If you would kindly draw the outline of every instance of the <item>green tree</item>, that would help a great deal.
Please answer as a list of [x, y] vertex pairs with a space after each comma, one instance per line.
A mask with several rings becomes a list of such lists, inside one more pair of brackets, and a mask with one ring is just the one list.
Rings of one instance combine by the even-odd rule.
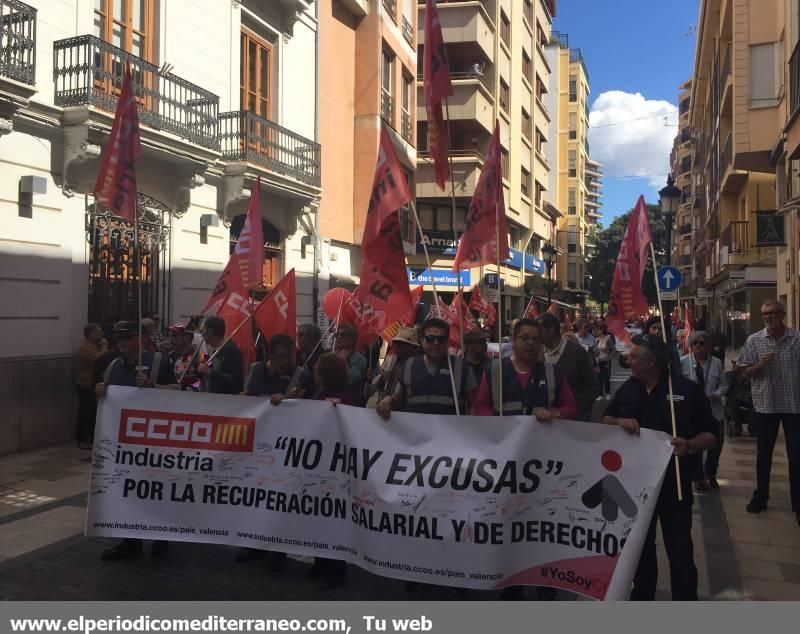
[[[624, 234], [630, 220], [633, 210], [614, 219], [609, 227], [600, 231], [597, 235], [596, 240], [598, 247], [593, 258], [587, 263], [587, 271], [592, 277], [589, 288], [592, 299], [599, 303], [607, 304], [610, 293], [616, 262]], [[659, 265], [666, 264], [666, 232], [658, 205], [648, 204], [647, 207], [650, 225], [653, 237], [653, 245]], [[642, 281], [642, 287], [648, 302], [652, 305], [658, 303], [653, 271], [652, 258], [648, 258], [647, 268]]]

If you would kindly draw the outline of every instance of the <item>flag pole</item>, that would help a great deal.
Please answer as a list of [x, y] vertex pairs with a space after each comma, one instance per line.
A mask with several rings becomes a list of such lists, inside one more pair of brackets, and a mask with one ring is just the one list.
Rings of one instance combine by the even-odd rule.
[[143, 345], [141, 333], [143, 315], [142, 314], [142, 275], [143, 269], [141, 259], [141, 248], [139, 242], [139, 233], [138, 210], [134, 204], [134, 240], [135, 258], [137, 265], [137, 305], [138, 319], [137, 326], [139, 335], [138, 340], [138, 365], [137, 370], [143, 370]]
[[[500, 205], [496, 203], [496, 246], [495, 246], [497, 261], [498, 306], [498, 331], [499, 365], [499, 385], [503, 387], [503, 316], [502, 293], [500, 242], [500, 223], [499, 221]], [[503, 409], [502, 389], [501, 387], [498, 408], [499, 416], [504, 416]], [[500, 186], [502, 189], [502, 179], [500, 179]]]
[[[448, 99], [446, 96], [444, 100], [446, 116], [446, 122], [448, 141], [448, 156], [450, 176], [451, 193], [452, 224], [454, 240], [454, 246], [458, 251], [458, 236], [456, 226], [456, 209], [455, 186], [453, 160], [450, 143], [452, 138], [450, 126], [450, 120]], [[463, 355], [465, 353], [464, 346], [463, 311], [459, 302], [458, 309], [460, 347]], [[459, 270], [458, 275], [458, 296], [460, 301], [463, 301], [463, 297], [461, 275]]]
[[[663, 306], [657, 271], [658, 267], [653, 242], [651, 239], [650, 244], [650, 249], [653, 262], [654, 276], [658, 302], [662, 325], [662, 337], [665, 344], [669, 346], [666, 330], [667, 325], [664, 322]], [[668, 384], [670, 409], [673, 438], [677, 438], [677, 433], [672, 375], [672, 362], [670, 358], [668, 370]], [[678, 501], [683, 501], [683, 496], [680, 471], [679, 457], [675, 454], [674, 458], [676, 474], [677, 492]]]
[[[420, 236], [420, 240], [422, 244], [426, 262], [431, 278], [431, 284], [433, 291], [435, 304], [440, 318], [442, 318], [442, 314], [432, 266], [423, 230], [422, 230], [415, 204], [413, 200], [409, 200], [409, 205], [412, 211], [417, 228]], [[451, 359], [448, 348], [446, 355], [456, 413], [459, 417], [461, 415], [458, 394], [458, 390], [455, 384]]]

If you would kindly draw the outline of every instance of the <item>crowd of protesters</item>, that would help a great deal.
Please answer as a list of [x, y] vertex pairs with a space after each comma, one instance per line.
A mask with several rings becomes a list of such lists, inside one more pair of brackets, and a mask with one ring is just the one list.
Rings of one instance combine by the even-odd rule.
[[[674, 434], [668, 399], [674, 400], [678, 428], [672, 443], [680, 462], [680, 488], [674, 464], [669, 468], [635, 578], [632, 599], [653, 599], [656, 585], [655, 526], [660, 523], [669, 561], [673, 599], [697, 599], [697, 578], [691, 538], [692, 492], [719, 488], [717, 473], [724, 435], [740, 434], [745, 420], [758, 439], [758, 486], [746, 511], [757, 513], [767, 508], [772, 454], [780, 422], [784, 424], [789, 459], [792, 505], [800, 524], [800, 366], [800, 334], [783, 325], [783, 306], [769, 300], [761, 310], [768, 327], [750, 337], [728, 372], [724, 365], [726, 341], [718, 332], [694, 331], [686, 340], [688, 353], [680, 355], [673, 330], [664, 338], [664, 323], [659, 316], [633, 326], [634, 338], [620, 357], [618, 343], [603, 319], [580, 319], [566, 329], [552, 313], [513, 321], [495, 359], [490, 357], [487, 332], [478, 330], [465, 334], [463, 354], [451, 354], [449, 322], [433, 317], [413, 327], [401, 327], [387, 344], [379, 364], [380, 340], [360, 353], [358, 329], [349, 324], [338, 324], [330, 351], [325, 347], [323, 333], [313, 324], [298, 325], [296, 338], [276, 334], [265, 344], [263, 358], [244, 370], [241, 350], [226, 336], [224, 320], [212, 316], [162, 328], [156, 315], [137, 322], [117, 322], [106, 337], [99, 324], [87, 324], [77, 358], [77, 390], [79, 398], [77, 441], [81, 448], [91, 448], [96, 406], [110, 384], [268, 398], [274, 406], [287, 398], [330, 400], [340, 404], [372, 408], [387, 422], [395, 410], [423, 415], [529, 416], [542, 425], [557, 419], [605, 422], [637, 435], [642, 427]], [[308, 574], [327, 589], [346, 583], [346, 562], [318, 558]], [[242, 562], [266, 557], [269, 571], [278, 573], [286, 566], [286, 555], [243, 548], [235, 559]], [[141, 554], [142, 541], [127, 539], [103, 552], [104, 561]], [[615, 358], [632, 373], [611, 397], [611, 368]], [[501, 598], [518, 600], [524, 596], [522, 586], [506, 588]], [[152, 554], [159, 557], [167, 551], [167, 542], [154, 542]], [[538, 588], [539, 598], [553, 598], [552, 590]], [[407, 590], [414, 591], [420, 584], [406, 583]], [[598, 400], [606, 400], [598, 412], [595, 406]]]

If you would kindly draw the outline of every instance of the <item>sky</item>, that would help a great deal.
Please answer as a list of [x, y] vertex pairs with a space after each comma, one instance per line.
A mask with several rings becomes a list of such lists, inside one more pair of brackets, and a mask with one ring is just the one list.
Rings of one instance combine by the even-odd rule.
[[602, 222], [605, 227], [617, 216], [631, 209], [641, 193], [648, 202], [658, 203], [657, 191], [665, 185], [672, 142], [677, 131], [677, 110], [678, 88], [692, 73], [700, 0], [559, 0], [552, 29], [568, 34], [570, 47], [581, 49], [589, 73], [590, 91], [590, 156], [604, 165]]

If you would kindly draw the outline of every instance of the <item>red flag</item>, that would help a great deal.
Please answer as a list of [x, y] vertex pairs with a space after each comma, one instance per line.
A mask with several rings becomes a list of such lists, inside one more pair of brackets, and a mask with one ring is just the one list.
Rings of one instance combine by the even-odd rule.
[[243, 363], [243, 369], [246, 373], [250, 363], [255, 359], [255, 346], [253, 335], [252, 323], [248, 323], [239, 328], [243, 321], [249, 318], [250, 311], [249, 300], [247, 292], [243, 287], [229, 293], [219, 307], [217, 315], [225, 321], [225, 328], [226, 336], [229, 337], [236, 331], [232, 338], [241, 351]]
[[416, 316], [423, 293], [424, 288], [423, 286], [419, 286], [411, 291], [412, 308], [409, 318], [402, 322], [398, 320], [395, 321], [385, 328], [381, 336], [386, 341], [390, 341], [397, 333], [401, 326], [409, 326], [414, 323]]
[[[477, 329], [477, 324], [471, 312], [469, 307], [464, 300], [462, 291], [459, 291], [455, 296], [449, 308], [449, 309], [456, 317], [456, 323], [460, 326], [463, 321], [464, 332], [468, 332]], [[459, 310], [461, 318], [459, 322]]]
[[297, 328], [296, 307], [296, 293], [295, 270], [291, 269], [259, 305], [254, 312], [254, 318], [259, 329], [266, 340], [277, 334], [285, 334], [295, 338]]
[[616, 264], [609, 301], [606, 321], [609, 331], [623, 341], [629, 341], [629, 335], [625, 327], [625, 321], [647, 313], [648, 307], [647, 301], [641, 289], [641, 282], [647, 263], [648, 253], [652, 237], [644, 197], [640, 196], [623, 238]]
[[[507, 260], [509, 256], [508, 233], [503, 195], [501, 155], [499, 137], [499, 124], [497, 122], [487, 155], [467, 216], [464, 232], [460, 240], [452, 271], [485, 265]], [[497, 244], [498, 222], [500, 245]]]
[[102, 205], [130, 222], [134, 222], [136, 213], [136, 198], [137, 190], [135, 162], [141, 155], [138, 115], [130, 67], [126, 66], [122, 87], [119, 97], [110, 136], [103, 155], [94, 190], [96, 199]]
[[264, 242], [262, 220], [260, 208], [260, 176], [253, 184], [246, 219], [239, 236], [234, 253], [238, 261], [238, 265], [241, 273], [241, 278], [245, 288], [249, 289], [261, 286], [263, 282], [264, 250]]
[[523, 318], [534, 319], [539, 316], [539, 313], [535, 298], [532, 296], [525, 311], [524, 310]]
[[549, 312], [554, 315], [558, 317], [558, 310], [557, 305], [555, 301], [552, 301], [550, 305], [547, 312]]
[[689, 352], [689, 339], [694, 332], [694, 328], [690, 312], [688, 303], [684, 303], [684, 332], [682, 340], [679, 342], [685, 355]]
[[361, 330], [378, 336], [392, 321], [403, 321], [409, 318], [412, 306], [401, 233], [398, 209], [411, 201], [411, 195], [391, 140], [384, 126], [382, 131], [375, 176], [361, 245], [362, 263], [360, 284], [353, 295], [359, 303], [362, 319]]
[[564, 326], [566, 331], [571, 331], [572, 329], [572, 321], [569, 314], [569, 310], [568, 309], [564, 311]]
[[437, 6], [435, 0], [427, 0], [425, 14], [423, 64], [424, 94], [428, 123], [428, 149], [434, 161], [436, 182], [440, 189], [444, 191], [446, 181], [449, 176], [447, 129], [444, 122], [442, 110], [442, 100], [454, 94], [449, 73], [449, 65], [444, 44]]
[[206, 304], [200, 313], [203, 314], [212, 306], [216, 306], [216, 311], [218, 311], [227, 296], [233, 289], [247, 296], [241, 276], [241, 272], [238, 265], [238, 259], [235, 253], [231, 255], [227, 265], [218, 279]]
[[469, 303], [469, 308], [478, 312], [481, 316], [485, 316], [487, 313], [489, 304], [483, 297], [478, 284], [476, 283], [475, 287], [472, 289], [470, 302]]
[[444, 300], [437, 296], [438, 300], [438, 309], [436, 304], [432, 305], [425, 319], [437, 318], [441, 319], [448, 323], [449, 327], [449, 334], [448, 349], [460, 349], [460, 341], [458, 317], [457, 313], [451, 310], [444, 301]]

